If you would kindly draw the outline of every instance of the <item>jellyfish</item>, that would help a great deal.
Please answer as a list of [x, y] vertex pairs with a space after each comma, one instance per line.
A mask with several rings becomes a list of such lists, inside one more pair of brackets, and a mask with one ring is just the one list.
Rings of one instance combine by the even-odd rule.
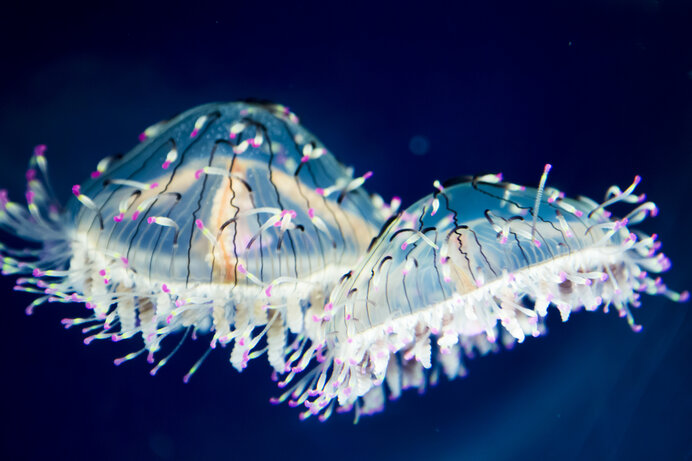
[[[143, 347], [115, 361], [117, 365], [146, 352], [154, 374], [178, 348], [163, 356], [162, 341], [178, 331], [182, 339], [210, 332], [208, 350], [233, 343], [229, 361], [241, 371], [251, 359], [265, 352], [272, 367], [279, 373], [285, 372], [288, 335], [300, 344], [317, 324], [304, 322], [304, 317], [322, 308], [331, 289], [362, 254], [388, 214], [382, 200], [367, 194], [361, 186], [372, 173], [353, 178], [353, 170], [340, 164], [313, 135], [300, 126], [297, 117], [282, 105], [251, 101], [199, 106], [149, 128], [140, 135], [140, 143], [125, 156], [108, 157], [100, 161], [88, 180], [72, 187], [73, 196], [64, 208], [56, 200], [47, 177], [46, 146], [36, 146], [27, 173], [26, 207], [9, 200], [6, 190], [0, 194], [0, 225], [4, 230], [34, 244], [34, 249], [16, 249], [2, 245], [3, 273], [19, 275], [16, 289], [39, 295], [27, 309], [28, 314], [41, 303], [84, 303], [89, 315], [62, 321], [68, 327], [79, 325], [88, 335], [85, 340], [142, 338]], [[206, 355], [191, 368], [186, 380], [195, 372]]]
[[[115, 360], [116, 365], [144, 354], [156, 373], [190, 336], [205, 336], [210, 347], [183, 378], [187, 382], [213, 348], [229, 346], [231, 365], [242, 371], [251, 359], [266, 354], [282, 393], [271, 402], [305, 407], [301, 418], [317, 415], [323, 421], [335, 411], [355, 410], [356, 418], [383, 410], [385, 398], [398, 398], [406, 388], [423, 389], [443, 375], [450, 379], [466, 374], [465, 360], [543, 335], [548, 311], [556, 309], [564, 322], [576, 311], [614, 310], [638, 331], [631, 308], [639, 307], [641, 292], [686, 302], [690, 294], [671, 291], [656, 274], [671, 267], [656, 237], [636, 229], [639, 223], [658, 212], [654, 203], [635, 193], [639, 176], [627, 188], [609, 187], [602, 203], [584, 197], [573, 199], [546, 183], [551, 166], [547, 164], [536, 189], [505, 182], [500, 174], [459, 178], [433, 184], [433, 192], [399, 213], [399, 198], [388, 203], [362, 188], [371, 171], [358, 176], [338, 162], [315, 137], [299, 125], [297, 117], [282, 105], [253, 101], [202, 105], [142, 132], [139, 145], [125, 156], [103, 158], [86, 182], [73, 186], [71, 199], [64, 208], [57, 201], [48, 180], [45, 146], [36, 147], [27, 172], [26, 207], [9, 200], [7, 191], [0, 192], [0, 227], [31, 243], [27, 250], [0, 245], [4, 274], [18, 276], [16, 289], [38, 295], [26, 312], [44, 303], [84, 303], [88, 315], [63, 320], [66, 328], [79, 325], [86, 334], [85, 344], [97, 339], [140, 341], [141, 348]], [[615, 217], [610, 210], [617, 203], [630, 208], [623, 217]], [[177, 345], [163, 347], [163, 341], [178, 336]]]
[[[466, 375], [465, 359], [495, 351], [543, 334], [549, 308], [555, 308], [564, 322], [576, 311], [614, 310], [637, 332], [641, 327], [635, 323], [631, 307], [640, 307], [640, 294], [663, 295], [674, 301], [687, 301], [689, 293], [671, 291], [655, 274], [668, 270], [671, 261], [661, 252], [657, 235], [646, 235], [635, 226], [658, 211], [654, 203], [634, 193], [640, 177], [624, 190], [612, 185], [601, 203], [586, 198], [572, 199], [553, 187], [545, 187], [550, 165], [546, 166], [537, 189], [504, 182], [501, 175], [456, 178], [443, 183], [435, 181], [434, 192], [388, 220], [366, 254], [333, 291], [319, 319], [323, 333], [316, 346], [323, 359], [276, 400], [307, 407], [300, 417], [319, 415], [323, 421], [335, 410], [347, 411], [355, 407], [356, 416], [382, 411], [386, 398], [397, 399], [406, 388], [424, 389], [443, 375], [450, 379]], [[620, 201], [631, 209], [624, 217], [616, 218], [607, 209]]]

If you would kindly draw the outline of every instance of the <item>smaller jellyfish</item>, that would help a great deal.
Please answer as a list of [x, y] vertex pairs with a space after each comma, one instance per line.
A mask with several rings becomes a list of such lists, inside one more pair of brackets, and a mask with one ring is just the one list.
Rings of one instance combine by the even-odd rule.
[[[324, 335], [315, 347], [323, 360], [277, 400], [307, 407], [300, 417], [320, 414], [321, 420], [329, 417], [335, 406], [342, 412], [356, 406], [356, 416], [382, 410], [386, 395], [396, 399], [405, 388], [425, 389], [427, 383], [435, 383], [441, 373], [450, 379], [466, 374], [464, 359], [494, 351], [542, 334], [549, 306], [555, 306], [564, 322], [572, 312], [614, 308], [637, 332], [640, 328], [634, 321], [630, 308], [640, 306], [640, 293], [665, 295], [674, 301], [684, 301], [690, 295], [671, 291], [653, 274], [667, 270], [671, 264], [660, 250], [656, 235], [647, 235], [632, 227], [657, 211], [656, 205], [633, 193], [640, 177], [624, 191], [613, 185], [601, 204], [587, 198], [571, 199], [555, 188], [544, 188], [550, 165], [546, 165], [538, 190], [503, 182], [500, 175], [458, 178], [445, 183], [435, 182], [435, 191], [389, 220], [358, 265], [336, 286], [320, 318]], [[624, 218], [614, 218], [606, 208], [617, 202], [631, 203], [633, 208]]]
[[[18, 250], [2, 245], [3, 274], [19, 274], [16, 289], [40, 295], [27, 309], [27, 313], [43, 302], [84, 303], [91, 313], [83, 318], [64, 319], [65, 326], [80, 325], [88, 335], [84, 340], [142, 338], [143, 348], [114, 361], [118, 364], [146, 352], [151, 363], [169, 334], [183, 331], [178, 347], [186, 336], [212, 332], [209, 349], [234, 342], [229, 361], [240, 371], [250, 359], [266, 351], [270, 364], [279, 374], [285, 371], [286, 340], [293, 337], [298, 345], [319, 325], [303, 321], [306, 311], [321, 310], [331, 289], [365, 250], [386, 217], [387, 209], [379, 197], [370, 197], [361, 186], [371, 173], [353, 178], [353, 171], [339, 163], [314, 136], [299, 125], [297, 117], [281, 105], [253, 102], [200, 105], [166, 122], [154, 125], [140, 135], [141, 143], [125, 156], [104, 158], [85, 183], [72, 187], [73, 196], [64, 209], [58, 204], [47, 180], [45, 146], [36, 147], [27, 175], [26, 208], [9, 200], [5, 190], [0, 195], [0, 227], [34, 244], [34, 249]], [[178, 348], [174, 347], [152, 368], [153, 375]], [[185, 376], [186, 381], [197, 368], [205, 356]], [[257, 347], [263, 337], [266, 348]]]

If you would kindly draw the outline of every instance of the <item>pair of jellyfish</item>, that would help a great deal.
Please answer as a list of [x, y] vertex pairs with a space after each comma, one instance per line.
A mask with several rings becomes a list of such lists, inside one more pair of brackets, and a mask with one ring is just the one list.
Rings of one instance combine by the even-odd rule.
[[[84, 303], [87, 316], [63, 320], [66, 327], [81, 326], [87, 343], [97, 339], [123, 340], [134, 338], [142, 347], [114, 361], [118, 364], [145, 354], [155, 375], [189, 336], [205, 335], [210, 347], [183, 378], [187, 381], [213, 348], [230, 350], [230, 363], [240, 371], [254, 358], [265, 354], [283, 393], [272, 401], [305, 407], [300, 416], [326, 419], [334, 412], [355, 409], [356, 417], [383, 410], [386, 395], [395, 399], [406, 388], [423, 388], [443, 374], [450, 379], [466, 374], [464, 359], [541, 335], [549, 306], [555, 306], [564, 322], [573, 311], [613, 308], [637, 330], [630, 308], [640, 305], [640, 293], [664, 295], [677, 302], [689, 297], [669, 290], [656, 274], [671, 267], [656, 238], [634, 228], [658, 209], [635, 192], [639, 177], [627, 188], [611, 187], [601, 203], [586, 198], [572, 199], [546, 184], [548, 164], [536, 189], [504, 182], [501, 175], [462, 177], [434, 184], [433, 193], [400, 212], [397, 198], [388, 203], [362, 188], [371, 172], [357, 176], [342, 164], [282, 105], [250, 101], [199, 106], [142, 132], [139, 144], [125, 156], [103, 158], [87, 181], [73, 187], [71, 199], [64, 208], [57, 201], [48, 180], [45, 146], [36, 146], [27, 173], [26, 206], [9, 200], [7, 192], [0, 192], [0, 227], [34, 245], [26, 250], [0, 245], [4, 274], [18, 275], [16, 289], [38, 295], [26, 312], [45, 302]], [[613, 217], [607, 207], [617, 202], [631, 203], [631, 211], [621, 219]], [[173, 334], [180, 337], [176, 347], [163, 347], [162, 341]]]

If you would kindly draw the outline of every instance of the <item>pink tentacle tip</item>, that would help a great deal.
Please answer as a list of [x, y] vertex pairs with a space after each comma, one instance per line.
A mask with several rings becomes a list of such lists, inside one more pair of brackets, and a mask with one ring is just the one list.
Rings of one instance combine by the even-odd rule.
[[301, 163], [305, 163], [309, 161], [310, 159], [309, 155], [303, 155], [301, 159]]
[[43, 144], [41, 144], [34, 147], [34, 155], [37, 156], [42, 156], [44, 155], [47, 148], [47, 146]]
[[195, 221], [195, 225], [196, 225], [198, 229], [202, 230], [204, 229], [204, 225], [202, 221], [203, 220], [197, 219]]
[[161, 287], [162, 291], [165, 293], [170, 293], [170, 290], [167, 284], [163, 283]]
[[169, 161], [165, 161], [162, 165], [162, 169], [168, 169], [169, 165], [170, 167], [171, 162]]
[[35, 179], [37, 174], [35, 169], [31, 168], [27, 170], [25, 176], [27, 182], [29, 182]]
[[679, 298], [679, 302], [686, 302], [690, 299], [690, 295], [689, 291], [686, 290], [681, 293], [680, 294]]
[[149, 224], [153, 224], [155, 222], [156, 218], [154, 217], [148, 217], [147, 219], [147, 223]]
[[81, 186], [77, 184], [72, 186], [72, 192], [75, 196], [79, 196], [81, 193]]
[[194, 128], [190, 134], [190, 138], [193, 138], [197, 136], [199, 132], [199, 131], [196, 127], [195, 130]]
[[272, 286], [270, 283], [265, 290], [265, 293], [267, 297], [271, 297], [272, 296], [271, 293]]
[[139, 210], [135, 210], [132, 215], [132, 219], [133, 221], [137, 219], [140, 213]]
[[150, 190], [153, 189], [157, 188], [159, 185], [159, 183], [155, 182], [154, 182], [150, 184], [149, 187]]
[[124, 217], [124, 213], [119, 213], [119, 214], [114, 216], [113, 219], [116, 222], [120, 222], [122, 221]]
[[147, 136], [145, 132], [143, 132], [139, 134], [138, 137], [139, 142], [142, 142], [146, 140], [147, 138]]
[[204, 169], [198, 169], [197, 171], [196, 169], [194, 176], [195, 174], [195, 179], [199, 179], [204, 171], [202, 170]]
[[373, 176], [373, 172], [372, 171], [368, 171], [363, 175], [363, 179], [366, 180]]
[[316, 194], [324, 196], [325, 194], [325, 192], [323, 188], [318, 187], [314, 189]]
[[101, 172], [99, 171], [94, 171], [90, 174], [91, 178], [98, 178], [101, 174]]

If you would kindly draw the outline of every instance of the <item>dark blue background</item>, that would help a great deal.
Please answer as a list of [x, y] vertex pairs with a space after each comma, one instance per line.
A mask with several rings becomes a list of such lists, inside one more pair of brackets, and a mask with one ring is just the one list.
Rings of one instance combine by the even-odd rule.
[[[610, 184], [629, 185], [636, 173], [643, 176], [642, 190], [661, 207], [661, 214], [642, 227], [659, 234], [674, 265], [665, 278], [673, 288], [691, 288], [690, 211], [692, 152], [692, 17], [688, 1], [557, 1], [538, 4], [485, 2], [429, 4], [311, 6], [281, 2], [166, 3], [158, 8], [144, 2], [120, 9], [91, 5], [37, 4], [3, 7], [1, 23], [0, 182], [17, 200], [22, 196], [25, 165], [34, 144], [47, 143], [52, 176], [64, 200], [72, 184], [83, 181], [102, 156], [130, 149], [145, 126], [200, 103], [253, 96], [285, 103], [344, 162], [376, 173], [366, 186], [386, 197], [400, 195], [406, 204], [430, 192], [433, 179], [501, 170], [509, 181], [535, 186], [546, 161], [554, 166], [548, 183], [568, 192], [600, 198]], [[143, 359], [115, 368], [111, 360], [139, 347], [136, 343], [97, 343], [85, 348], [78, 330], [63, 331], [58, 320], [83, 313], [80, 306], [47, 305], [30, 318], [22, 313], [32, 297], [12, 291], [12, 280], [0, 280], [3, 303], [0, 342], [2, 377], [0, 459], [323, 459], [357, 461], [367, 459], [688, 459], [692, 454], [692, 317], [689, 306], [647, 296], [635, 316], [645, 329], [637, 335], [616, 314], [580, 313], [562, 325], [553, 310], [548, 335], [507, 352], [471, 361], [467, 379], [441, 383], [421, 397], [410, 391], [383, 413], [352, 425], [350, 416], [334, 416], [328, 423], [298, 422], [296, 410], [267, 403], [276, 392], [263, 359], [239, 375], [227, 362], [228, 351], [215, 352], [187, 386], [180, 379], [204, 348], [201, 342], [187, 346], [153, 379]], [[423, 136], [430, 145], [425, 155], [413, 155], [408, 146], [413, 136]]]

